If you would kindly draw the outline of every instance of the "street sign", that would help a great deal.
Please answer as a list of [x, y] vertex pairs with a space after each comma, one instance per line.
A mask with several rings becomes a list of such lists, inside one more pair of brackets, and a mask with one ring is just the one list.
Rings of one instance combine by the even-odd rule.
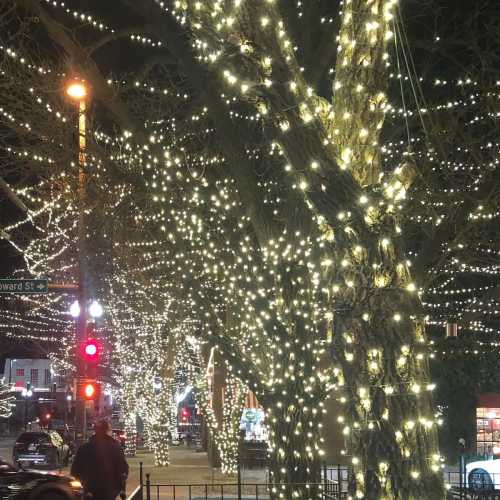
[[0, 294], [5, 293], [30, 294], [43, 294], [48, 293], [48, 279], [0, 279]]

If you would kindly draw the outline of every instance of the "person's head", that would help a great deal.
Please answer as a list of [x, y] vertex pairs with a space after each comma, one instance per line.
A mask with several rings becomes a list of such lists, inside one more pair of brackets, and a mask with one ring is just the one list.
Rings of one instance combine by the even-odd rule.
[[107, 420], [102, 420], [95, 424], [94, 428], [96, 436], [100, 436], [109, 435], [109, 437], [112, 433], [112, 430]]

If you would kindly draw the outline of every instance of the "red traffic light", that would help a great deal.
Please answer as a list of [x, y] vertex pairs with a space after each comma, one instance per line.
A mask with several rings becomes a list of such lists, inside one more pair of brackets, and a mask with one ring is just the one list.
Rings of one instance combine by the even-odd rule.
[[188, 408], [184, 407], [183, 407], [181, 411], [181, 418], [183, 422], [185, 422], [189, 419], [190, 415], [190, 412]]
[[99, 346], [98, 341], [92, 338], [88, 338], [85, 342], [83, 346], [83, 353], [85, 361], [90, 362], [97, 362], [99, 353]]
[[92, 357], [96, 355], [97, 353], [97, 347], [95, 343], [88, 343], [85, 347], [85, 354]]

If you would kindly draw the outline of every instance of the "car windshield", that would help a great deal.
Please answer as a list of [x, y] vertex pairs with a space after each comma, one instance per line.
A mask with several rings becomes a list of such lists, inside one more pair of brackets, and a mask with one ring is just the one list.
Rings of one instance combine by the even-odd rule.
[[46, 433], [37, 433], [31, 432], [33, 433], [24, 433], [19, 436], [17, 440], [17, 443], [25, 444], [36, 443], [45, 443], [50, 440]]

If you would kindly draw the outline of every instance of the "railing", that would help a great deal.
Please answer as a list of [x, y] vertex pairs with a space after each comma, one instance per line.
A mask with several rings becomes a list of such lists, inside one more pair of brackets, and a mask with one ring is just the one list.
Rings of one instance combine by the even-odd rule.
[[331, 484], [335, 485], [334, 488], [336, 488], [335, 493], [343, 498], [342, 495], [347, 496], [349, 485], [351, 478], [351, 469], [348, 467], [339, 465], [335, 466], [328, 466], [324, 465], [322, 472], [322, 478], [325, 484]]
[[[260, 483], [231, 483], [209, 484], [154, 484], [150, 482], [149, 474], [146, 474], [146, 481], [144, 487], [144, 496], [145, 500], [266, 500], [270, 498], [268, 490], [274, 486]], [[328, 480], [323, 483], [307, 484], [308, 487], [318, 492], [315, 497], [319, 500], [343, 500], [347, 498], [347, 493], [343, 493], [339, 492], [339, 484]], [[279, 492], [280, 487], [286, 487], [303, 488], [307, 485], [303, 483], [291, 483], [275, 485]]]
[[[144, 479], [142, 462], [140, 462], [139, 478], [140, 484], [130, 495], [126, 500], [237, 500], [262, 500], [269, 499], [269, 489], [272, 485], [265, 483], [240, 483], [196, 484], [153, 484], [148, 473]], [[322, 470], [321, 483], [309, 484], [311, 488], [317, 491], [317, 498], [321, 500], [343, 500], [347, 498], [350, 475], [349, 469], [343, 466], [329, 467], [324, 466]], [[303, 483], [273, 485], [277, 487], [305, 487]]]

